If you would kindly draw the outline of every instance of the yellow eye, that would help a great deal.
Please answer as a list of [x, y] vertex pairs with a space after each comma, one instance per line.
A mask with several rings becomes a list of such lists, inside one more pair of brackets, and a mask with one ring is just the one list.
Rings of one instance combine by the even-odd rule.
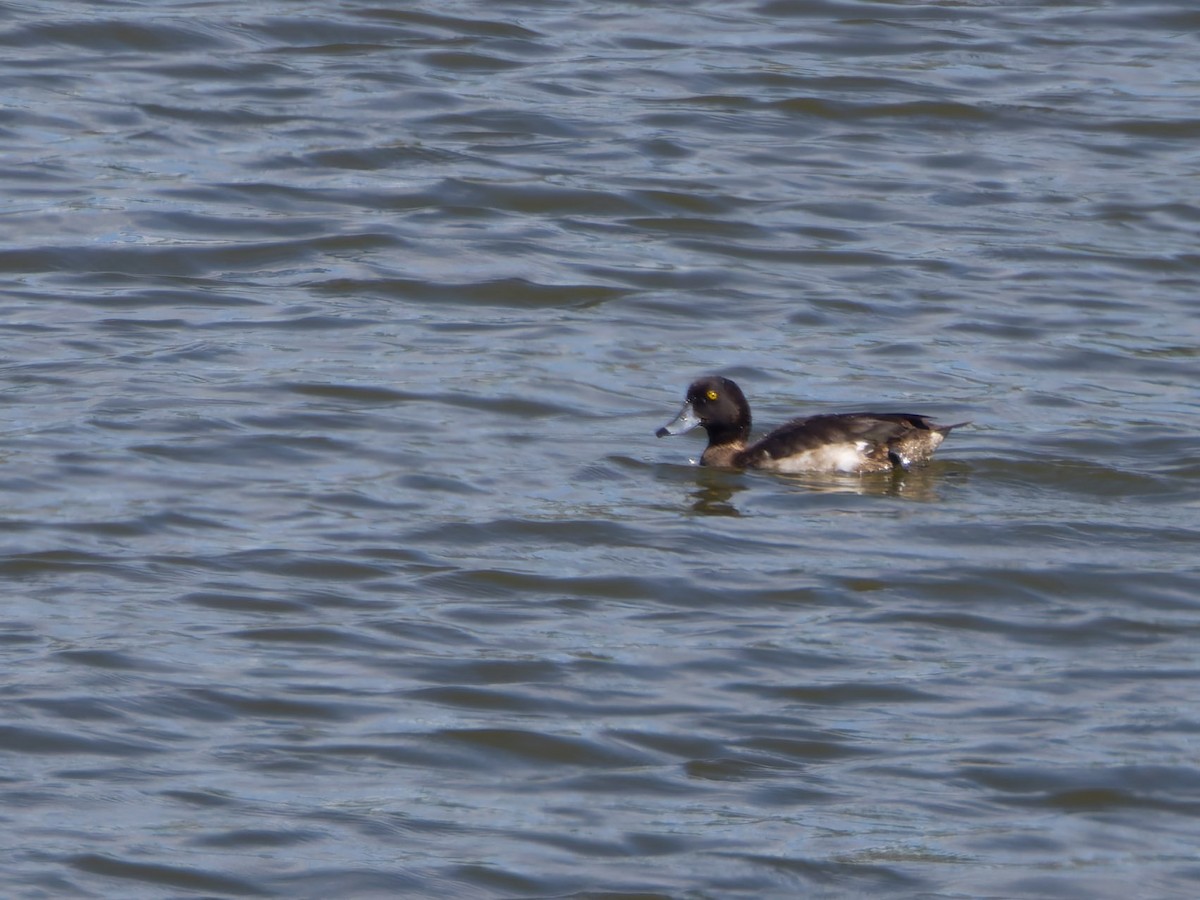
[[718, 399], [718, 393], [714, 390], [709, 390], [706, 394], [707, 400], [714, 401]]

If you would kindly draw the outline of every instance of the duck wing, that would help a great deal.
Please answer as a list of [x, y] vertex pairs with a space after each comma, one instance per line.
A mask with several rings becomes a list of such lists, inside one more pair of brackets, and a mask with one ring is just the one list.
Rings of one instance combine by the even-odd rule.
[[886, 447], [898, 439], [921, 432], [928, 434], [936, 432], [937, 427], [928, 417], [916, 414], [858, 412], [852, 413], [817, 415], [793, 420], [775, 429], [744, 451], [744, 464], [755, 465], [765, 460], [777, 460], [826, 447], [866, 443], [869, 448]]

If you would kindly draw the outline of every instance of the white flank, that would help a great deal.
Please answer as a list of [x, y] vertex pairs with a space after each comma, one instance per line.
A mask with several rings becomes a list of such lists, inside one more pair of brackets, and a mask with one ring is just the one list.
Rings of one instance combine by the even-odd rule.
[[779, 459], [773, 459], [762, 464], [761, 468], [788, 474], [795, 474], [809, 472], [838, 472], [853, 473], [859, 471], [864, 461], [863, 451], [868, 447], [868, 442], [860, 442], [832, 444], [808, 450]]

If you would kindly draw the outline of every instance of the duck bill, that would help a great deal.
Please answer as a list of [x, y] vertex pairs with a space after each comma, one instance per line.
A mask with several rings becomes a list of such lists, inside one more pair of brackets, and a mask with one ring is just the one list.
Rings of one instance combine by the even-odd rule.
[[656, 431], [656, 436], [660, 438], [665, 436], [686, 433], [702, 423], [695, 413], [690, 402], [684, 404], [684, 405], [676, 418]]

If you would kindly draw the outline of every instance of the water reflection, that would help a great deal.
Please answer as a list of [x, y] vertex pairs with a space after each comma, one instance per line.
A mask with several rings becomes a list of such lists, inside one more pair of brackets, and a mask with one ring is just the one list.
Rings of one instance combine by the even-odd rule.
[[896, 472], [865, 475], [849, 475], [833, 473], [816, 473], [801, 475], [782, 476], [785, 480], [810, 492], [837, 494], [853, 494], [863, 496], [884, 496], [924, 502], [935, 502], [941, 499], [939, 489], [949, 479], [960, 478], [966, 474], [962, 466], [949, 466], [936, 463], [931, 466]]
[[691, 511], [699, 515], [733, 517], [743, 515], [734, 502], [736, 495], [766, 481], [775, 483], [780, 491], [811, 494], [891, 497], [920, 502], [940, 502], [945, 485], [964, 479], [968, 471], [960, 464], [936, 465], [903, 472], [863, 475], [828, 473], [813, 473], [798, 475], [783, 475], [772, 473], [730, 471], [696, 466], [693, 470], [694, 487], [689, 492]]
[[738, 517], [741, 513], [732, 502], [732, 497], [748, 488], [741, 474], [724, 470], [696, 467], [695, 488], [691, 493], [691, 510], [698, 515], [713, 516]]

